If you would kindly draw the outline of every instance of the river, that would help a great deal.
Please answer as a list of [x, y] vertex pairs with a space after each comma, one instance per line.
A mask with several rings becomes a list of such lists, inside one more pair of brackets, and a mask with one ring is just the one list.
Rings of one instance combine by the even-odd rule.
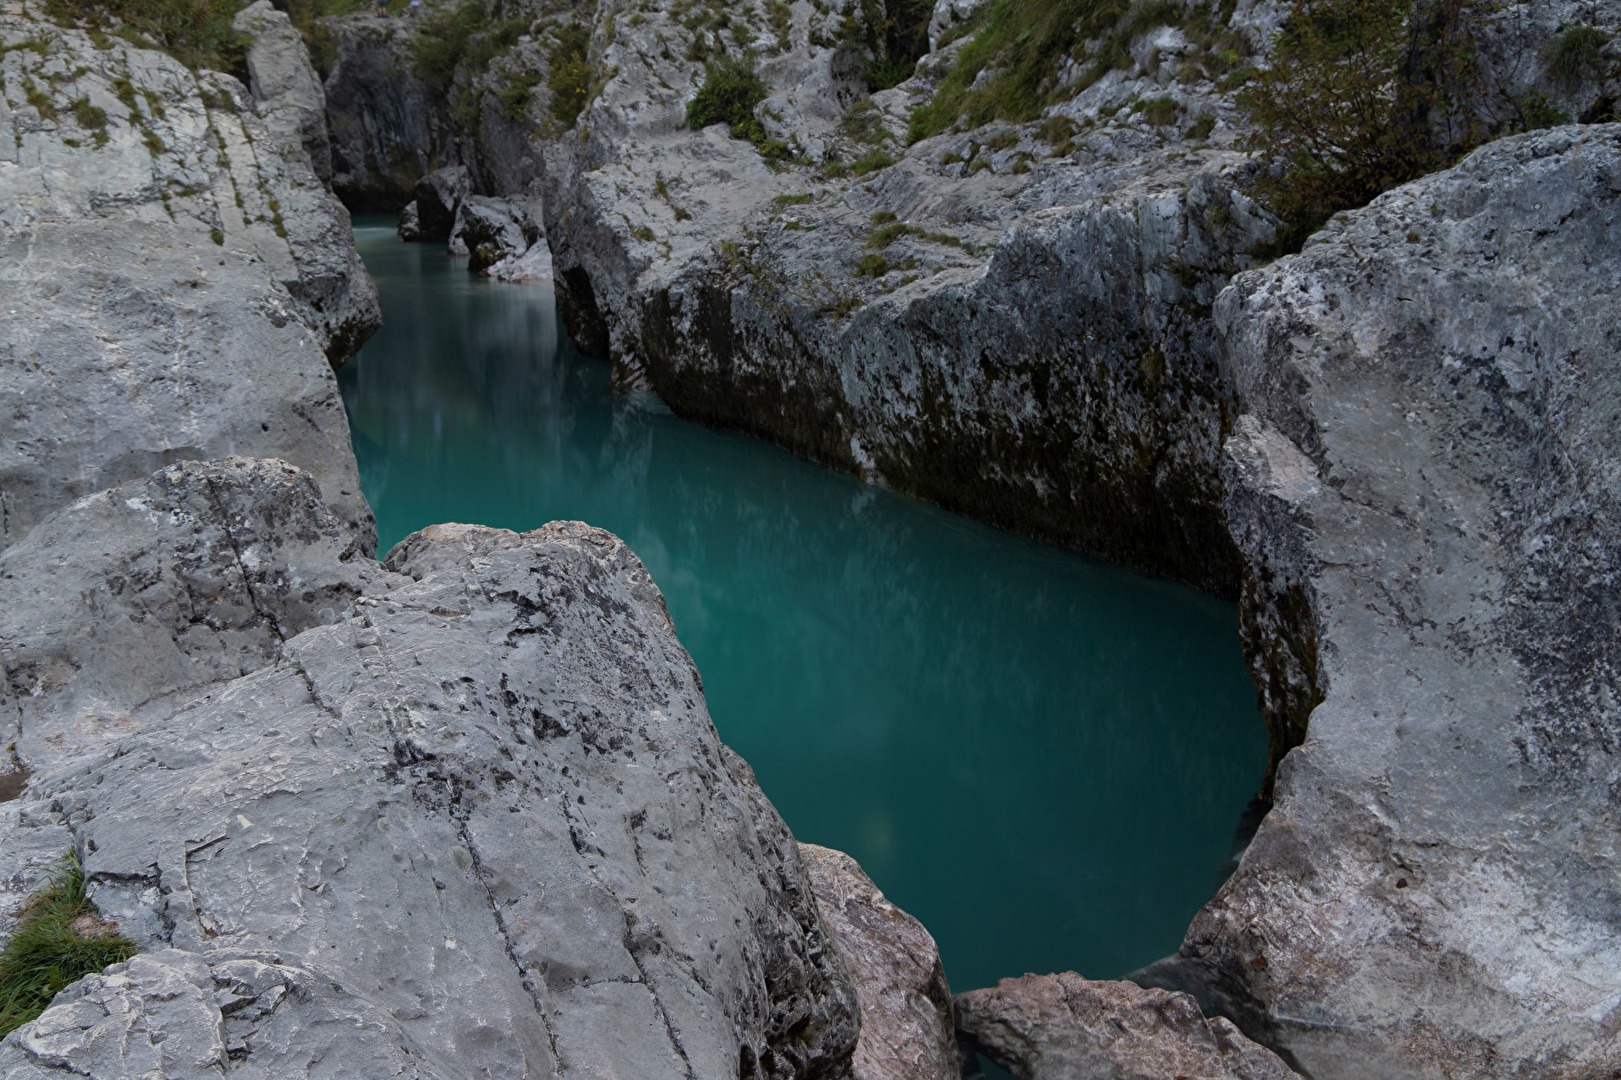
[[419, 527], [446, 520], [525, 529], [559, 518], [581, 519], [620, 534], [648, 566], [699, 669], [717, 730], [747, 760], [798, 839], [848, 850], [894, 902], [918, 916], [936, 937], [956, 991], [1030, 971], [1077, 970], [1091, 978], [1116, 977], [1175, 950], [1192, 915], [1219, 885], [1232, 857], [1235, 831], [1263, 772], [1267, 745], [1236, 637], [1235, 608], [1193, 591], [1027, 541], [799, 460], [764, 442], [680, 421], [650, 395], [614, 396], [606, 363], [580, 356], [560, 329], [549, 288], [489, 283], [435, 246], [398, 243], [389, 224], [360, 219], [356, 239], [382, 293], [385, 327], [340, 374], [365, 491], [377, 514], [382, 550]]

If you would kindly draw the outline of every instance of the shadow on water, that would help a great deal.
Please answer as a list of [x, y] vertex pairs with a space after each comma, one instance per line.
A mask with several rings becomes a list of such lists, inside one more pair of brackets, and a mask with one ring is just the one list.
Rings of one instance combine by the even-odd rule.
[[477, 280], [435, 248], [397, 243], [385, 228], [360, 227], [360, 247], [382, 290], [386, 327], [340, 375], [364, 482], [386, 547], [420, 526], [449, 519], [527, 530], [554, 518], [579, 518], [619, 533], [648, 565], [701, 672], [717, 729], [747, 759], [798, 838], [851, 851], [890, 898], [922, 919], [939, 941], [954, 988], [967, 989], [1027, 971], [1078, 970], [1091, 977], [1115, 977], [1174, 951], [1191, 916], [1221, 882], [1236, 822], [1261, 777], [1266, 743], [1236, 639], [1233, 607], [1185, 589], [1037, 545], [808, 464], [764, 443], [682, 422], [652, 397], [614, 397], [606, 364], [580, 357], [559, 331], [549, 291]]

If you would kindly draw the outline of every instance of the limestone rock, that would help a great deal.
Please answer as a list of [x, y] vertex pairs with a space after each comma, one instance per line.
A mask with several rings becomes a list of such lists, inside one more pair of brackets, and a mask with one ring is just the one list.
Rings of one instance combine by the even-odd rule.
[[45, 514], [85, 495], [144, 475], [175, 460], [243, 454], [284, 458], [316, 475], [330, 507], [363, 534], [372, 528], [348, 445], [347, 425], [329, 363], [343, 360], [378, 324], [377, 296], [353, 246], [347, 214], [313, 174], [302, 145], [281, 140], [251, 109], [238, 82], [218, 74], [195, 75], [168, 56], [112, 38], [100, 49], [85, 34], [0, 10], [0, 288], [5, 314], [0, 351], [0, 547], [13, 542]]
[[67, 988], [46, 1015], [0, 1045], [0, 1070], [16, 1080], [72, 1075], [98, 1080], [231, 1076], [263, 1080], [343, 1074], [379, 1080], [420, 1080], [437, 1075], [432, 1063], [444, 1059], [442, 1050], [414, 1045], [395, 1019], [364, 998], [348, 992], [326, 972], [284, 964], [274, 953], [221, 949], [202, 954], [166, 949], [141, 955]]
[[1318, 1079], [1536, 1076], [1550, 1080], [1609, 1075], [1621, 1066], [1621, 906], [1615, 902], [1621, 773], [1612, 750], [1621, 734], [1621, 315], [1602, 298], [1621, 294], [1621, 125], [1561, 128], [1501, 141], [1334, 221], [1300, 254], [1239, 277], [1216, 305], [1229, 369], [1244, 410], [1228, 448], [1232, 519], [1250, 568], [1245, 604], [1258, 664], [1277, 681], [1273, 707], [1311, 708], [1304, 744], [1283, 761], [1276, 804], [1230, 882], [1190, 928], [1180, 962], [1215, 1001]]
[[337, 620], [362, 593], [400, 583], [377, 567], [347, 528], [328, 511], [311, 476], [279, 461], [232, 460], [178, 465], [82, 500], [52, 515], [0, 556], [0, 674], [0, 707], [8, 742], [25, 761], [45, 761], [83, 747], [105, 747], [150, 724], [161, 725], [186, 697], [273, 663], [284, 641], [309, 628]]
[[889, 902], [852, 857], [842, 852], [802, 843], [798, 846], [821, 917], [833, 947], [844, 961], [860, 1003], [860, 1034], [852, 1064], [854, 1080], [955, 1080], [961, 1076], [950, 990], [935, 942], [921, 923]]
[[335, 51], [324, 85], [333, 166], [332, 187], [352, 207], [371, 212], [395, 213], [414, 198], [417, 180], [436, 169], [456, 161], [455, 136], [448, 117], [442, 114], [433, 90], [416, 75], [409, 30], [400, 19], [366, 14], [323, 19], [321, 25]]
[[273, 8], [269, 0], [256, 0], [237, 14], [232, 28], [247, 39], [246, 64], [250, 78], [249, 87], [256, 111], [283, 144], [301, 143], [317, 176], [326, 184], [331, 181], [331, 150], [325, 121], [325, 96], [302, 40], [286, 14]]
[[[621, 384], [651, 386], [678, 414], [773, 439], [804, 455], [981, 518], [1222, 592], [1235, 593], [1239, 567], [1221, 515], [1220, 418], [1227, 407], [1207, 312], [1215, 294], [1272, 227], [1240, 188], [1247, 161], [1227, 148], [1231, 131], [1191, 133], [1197, 113], [1232, 114], [1211, 82], [1177, 81], [1171, 60], [1104, 81], [1072, 100], [1048, 125], [1002, 123], [905, 145], [906, 116], [946, 65], [925, 57], [921, 75], [889, 91], [869, 95], [861, 67], [813, 12], [801, 12], [757, 63], [769, 95], [757, 111], [768, 134], [821, 168], [775, 165], [720, 124], [698, 133], [685, 128], [683, 108], [704, 78], [701, 64], [661, 60], [658, 37], [685, 38], [676, 5], [656, 4], [642, 23], [593, 36], [593, 68], [614, 73], [548, 162], [545, 206], [561, 313], [584, 350], [610, 356]], [[1124, 106], [1160, 92], [1184, 96], [1177, 123], [1153, 126]]]
[[[86, 981], [0, 1045], [6, 1075], [216, 1076], [224, 1059], [248, 1075], [479, 1077], [846, 1076], [857, 1033], [856, 1001], [839, 958], [828, 946], [792, 839], [741, 761], [723, 747], [706, 715], [696, 673], [644, 568], [616, 538], [567, 522], [524, 535], [466, 526], [439, 526], [404, 541], [370, 580], [385, 587], [336, 612], [316, 602], [307, 615], [324, 623], [287, 638], [271, 662], [122, 732], [109, 752], [40, 734], [24, 743], [36, 774], [14, 815], [0, 815], [0, 851], [60, 844], [65, 823], [103, 913], [140, 942], [146, 955]], [[151, 526], [175, 540], [155, 551], [153, 576], [170, 581], [208, 559], [210, 529], [245, 537], [268, 523], [297, 542], [265, 548], [259, 559], [287, 552], [271, 583], [342, 552], [287, 483], [249, 483], [190, 544], [183, 527]], [[173, 621], [189, 602], [177, 589], [153, 589], [154, 617]], [[228, 619], [240, 600], [226, 587], [199, 596], [205, 611]], [[295, 586], [266, 604], [288, 612], [309, 601]], [[126, 503], [113, 496], [64, 516], [114, 512]], [[86, 649], [89, 664], [116, 672], [116, 657]], [[0, 577], [0, 609], [23, 584]], [[44, 709], [36, 723], [62, 725], [68, 712]], [[279, 465], [226, 465], [272, 478]], [[88, 545], [66, 555], [95, 561]]]
[[425, 241], [447, 241], [451, 239], [461, 205], [471, 191], [471, 181], [466, 169], [459, 165], [436, 170], [422, 177], [415, 186], [418, 238]]
[[414, 200], [401, 211], [396, 231], [400, 241], [415, 242], [423, 240], [421, 232], [420, 215], [416, 202]]
[[972, 991], [957, 997], [958, 1023], [974, 1047], [1023, 1080], [1287, 1080], [1299, 1079], [1277, 1056], [1246, 1038], [1230, 1021], [1219, 1017], [1207, 1020], [1192, 997], [1181, 993], [1140, 987], [1130, 982], [1094, 982], [1068, 972], [1002, 980], [996, 987]]
[[[453, 247], [459, 243], [469, 254], [469, 271], [500, 277], [504, 269], [510, 274], [518, 261], [538, 245], [544, 248], [544, 234], [541, 222], [524, 207], [511, 201], [468, 195], [459, 205], [450, 240]], [[545, 265], [550, 265], [548, 251]]]

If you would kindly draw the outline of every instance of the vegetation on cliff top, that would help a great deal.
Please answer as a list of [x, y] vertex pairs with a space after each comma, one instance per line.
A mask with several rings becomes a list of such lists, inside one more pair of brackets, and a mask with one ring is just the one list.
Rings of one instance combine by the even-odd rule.
[[[1289, 224], [1285, 245], [1293, 247], [1335, 212], [1363, 205], [1380, 193], [1447, 165], [1488, 139], [1571, 120], [1534, 91], [1516, 91], [1489, 76], [1480, 59], [1479, 37], [1493, 14], [1485, 0], [1295, 0], [1274, 45], [1270, 68], [1257, 73], [1236, 100], [1253, 129], [1245, 144], [1277, 165], [1258, 185], [1263, 202]], [[1543, 52], [1549, 79], [1567, 87], [1597, 72], [1606, 36], [1587, 27], [1571, 27], [1556, 35]]]
[[[206, 68], [240, 74], [244, 43], [232, 28], [233, 19], [251, 0], [44, 0], [45, 16], [61, 24], [81, 26], [96, 33], [113, 33], [139, 46], [160, 48], [194, 70]], [[309, 39], [319, 18], [365, 10], [370, 0], [272, 0], [273, 6], [288, 13], [294, 25]]]
[[38, 1017], [59, 991], [83, 977], [130, 958], [136, 951], [135, 944], [119, 934], [117, 924], [102, 921], [96, 908], [87, 898], [85, 876], [77, 857], [70, 855], [52, 872], [48, 885], [28, 900], [8, 942], [0, 952], [0, 1037]]
[[[1243, 38], [1227, 28], [1235, 0], [1188, 9], [1172, 0], [992, 0], [960, 33], [972, 33], [934, 94], [911, 116], [910, 142], [939, 133], [961, 122], [972, 128], [997, 120], [1020, 122], [1037, 119], [1047, 107], [1090, 86], [1111, 69], [1129, 64], [1131, 40], [1145, 30], [1164, 25], [1179, 26], [1198, 49], [1190, 59], [1209, 77], [1217, 77], [1240, 65], [1249, 48]], [[1061, 69], [1073, 64], [1077, 70], [1066, 76]]]
[[114, 33], [139, 46], [160, 48], [195, 70], [203, 68], [232, 72], [240, 70], [245, 44], [232, 28], [232, 21], [245, 4], [243, 0], [45, 0], [45, 16], [61, 24], [81, 26], [95, 33]]

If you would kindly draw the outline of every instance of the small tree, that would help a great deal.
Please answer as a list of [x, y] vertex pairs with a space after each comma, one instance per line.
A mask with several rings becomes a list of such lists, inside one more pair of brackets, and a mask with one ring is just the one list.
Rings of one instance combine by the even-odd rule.
[[1247, 146], [1273, 158], [1282, 168], [1260, 185], [1263, 200], [1292, 226], [1299, 240], [1337, 211], [1363, 204], [1382, 192], [1442, 165], [1451, 155], [1478, 138], [1465, 99], [1474, 85], [1474, 53], [1468, 27], [1471, 0], [1297, 0], [1275, 43], [1271, 67], [1257, 76], [1239, 95], [1238, 104], [1255, 128]]

